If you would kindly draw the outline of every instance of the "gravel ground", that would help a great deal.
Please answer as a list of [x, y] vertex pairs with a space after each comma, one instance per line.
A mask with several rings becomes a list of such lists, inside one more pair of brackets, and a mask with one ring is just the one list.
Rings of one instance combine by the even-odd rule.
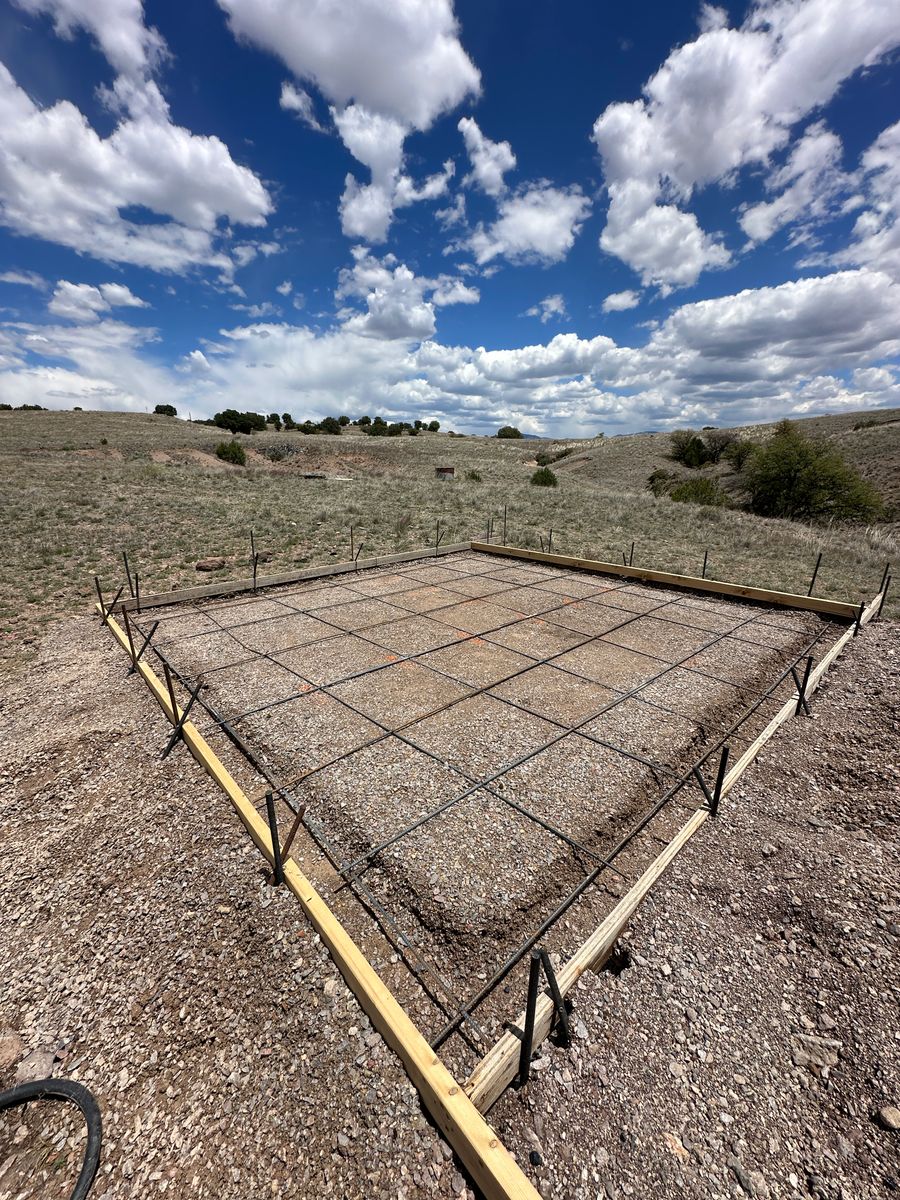
[[[105, 1119], [104, 1159], [94, 1195], [112, 1198], [168, 1191], [170, 1195], [416, 1196], [465, 1194], [466, 1185], [454, 1160], [421, 1113], [415, 1093], [357, 1006], [291, 898], [268, 888], [261, 864], [223, 798], [181, 748], [160, 763], [164, 732], [158, 709], [136, 680], [126, 680], [123, 657], [96, 621], [59, 624], [0, 706], [0, 735], [11, 748], [0, 770], [4, 837], [0, 883], [0, 1084], [51, 1071], [87, 1082], [98, 1095]], [[897, 1135], [878, 1111], [898, 1104], [897, 969], [898, 933], [896, 808], [900, 784], [896, 745], [900, 664], [895, 627], [885, 622], [855, 641], [813, 703], [813, 720], [796, 720], [772, 742], [716, 822], [695, 839], [632, 926], [628, 969], [586, 978], [577, 989], [573, 1048], [546, 1050], [527, 1089], [503, 1097], [491, 1118], [544, 1194], [562, 1197], [678, 1194], [855, 1200], [900, 1188]], [[45, 1107], [0, 1118], [0, 1197], [63, 1195], [81, 1135], [75, 1122]], [[559, 936], [576, 945], [592, 911], [586, 905]], [[519, 837], [501, 829], [486, 797], [487, 836]], [[380, 946], [387, 978], [396, 970]]]
[[541, 1165], [528, 1168], [543, 1195], [559, 1197], [682, 1196], [857, 1200], [895, 1195], [900, 1191], [900, 1132], [886, 1128], [900, 1106], [900, 923], [898, 809], [900, 794], [900, 644], [896, 622], [871, 625], [841, 658], [812, 702], [812, 718], [794, 720], [772, 741], [727, 801], [720, 819], [702, 829], [656, 889], [625, 937], [632, 965], [616, 976], [607, 971], [584, 977], [575, 992], [574, 1039], [569, 1050], [547, 1047], [526, 1090], [506, 1093], [490, 1116], [506, 1143], [533, 1151]]
[[[143, 685], [125, 678], [125, 657], [93, 620], [62, 623], [42, 644], [26, 676], [8, 690], [0, 708], [2, 846], [0, 850], [0, 1087], [51, 1073], [80, 1080], [95, 1091], [104, 1119], [103, 1159], [91, 1200], [157, 1195], [245, 1199], [264, 1195], [364, 1197], [456, 1196], [466, 1191], [456, 1163], [421, 1112], [416, 1093], [359, 1008], [292, 897], [267, 886], [261, 863], [223, 796], [181, 747], [161, 763], [165, 732], [159, 709]], [[69, 1196], [83, 1146], [80, 1122], [49, 1103], [0, 1115], [0, 1198]]]

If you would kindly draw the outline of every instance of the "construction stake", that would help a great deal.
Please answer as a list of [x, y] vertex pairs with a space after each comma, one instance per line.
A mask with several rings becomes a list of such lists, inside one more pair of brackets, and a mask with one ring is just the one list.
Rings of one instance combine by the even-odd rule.
[[122, 555], [126, 574], [127, 582], [131, 596], [133, 599], [135, 595], [135, 591], [129, 567], [127, 552], [123, 550]]
[[280, 886], [284, 881], [283, 861], [273, 793], [270, 791], [265, 794], [265, 801], [273, 854], [273, 886]]
[[814, 586], [822, 559], [822, 552], [820, 551], [818, 555], [807, 593], [808, 596], [812, 596]]
[[[180, 716], [175, 723], [172, 733], [161, 757], [165, 759], [183, 735], [183, 727], [188, 718], [192, 708], [204, 685], [202, 678], [197, 684]], [[169, 683], [173, 706], [173, 714], [178, 712], [174, 700], [174, 691], [171, 686], [171, 676], [166, 670], [167, 683]]]
[[880, 617], [892, 580], [892, 575], [887, 575], [881, 590], [881, 598], [877, 612], [875, 617]]
[[715, 788], [710, 804], [710, 815], [714, 817], [718, 815], [723, 783], [725, 778], [729, 756], [729, 748], [726, 744], [722, 748]]
[[806, 713], [806, 715], [810, 715], [810, 710], [806, 695], [807, 687], [812, 667], [813, 661], [812, 656], [808, 656], [802, 682], [798, 679], [796, 668], [792, 668], [792, 674], [795, 682], [798, 688], [798, 700], [795, 715], [799, 715], [802, 708]]

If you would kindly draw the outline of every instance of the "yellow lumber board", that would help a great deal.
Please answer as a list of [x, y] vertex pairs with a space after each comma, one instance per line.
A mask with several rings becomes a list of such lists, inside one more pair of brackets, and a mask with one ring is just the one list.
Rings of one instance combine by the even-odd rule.
[[805, 610], [853, 619], [858, 611], [858, 605], [708, 579], [587, 559], [472, 541], [470, 548], [474, 551], [506, 556], [642, 581], [667, 584], [688, 590], [700, 591], [718, 595], [754, 600], [778, 606]]
[[[560, 992], [565, 997], [586, 970], [599, 968], [610, 954], [617, 940], [650, 889], [710, 815], [706, 808], [696, 811], [672, 840], [557, 975]], [[518, 1069], [520, 1042], [512, 1033], [505, 1033], [478, 1064], [465, 1084], [466, 1091], [480, 1112], [487, 1112], [515, 1077]], [[726, 774], [722, 786], [722, 796], [730, 792], [763, 747], [795, 712], [799, 698], [796, 690]], [[837, 640], [810, 675], [807, 685], [807, 697], [817, 688], [829, 667], [854, 636], [852, 627]], [[551, 999], [543, 993], [538, 1000], [535, 1016], [533, 1045], [538, 1047], [551, 1031], [554, 1011]], [[875, 616], [882, 597], [879, 593], [865, 608], [860, 621], [863, 626]], [[522, 1029], [525, 1019], [524, 1012], [519, 1015], [517, 1025]]]
[[[538, 1194], [507, 1149], [442, 1062], [294, 860], [289, 858], [284, 865], [285, 883], [296, 896], [356, 998], [392, 1050], [397, 1054], [429, 1111], [487, 1200], [539, 1200]], [[184, 740], [194, 757], [227, 795], [251, 837], [268, 861], [273, 863], [273, 848], [268, 826], [200, 732], [189, 720], [183, 726]], [[174, 722], [182, 715], [179, 708], [173, 713], [166, 689], [149, 665], [140, 660], [136, 667], [167, 716]], [[127, 636], [115, 620], [110, 618], [107, 625], [130, 657]]]
[[[433, 548], [411, 551], [310, 568], [269, 576], [257, 576], [256, 590], [354, 572], [397, 563], [403, 563], [468, 551], [471, 543], [466, 542]], [[141, 596], [141, 609], [164, 606], [190, 600], [234, 594], [253, 589], [253, 579], [230, 580]], [[137, 606], [136, 599], [129, 597], [116, 604], [112, 611], [134, 610]]]

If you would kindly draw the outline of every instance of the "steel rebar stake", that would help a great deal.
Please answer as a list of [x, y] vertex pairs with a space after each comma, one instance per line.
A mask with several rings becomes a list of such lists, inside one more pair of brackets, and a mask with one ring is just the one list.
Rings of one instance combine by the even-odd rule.
[[[798, 682], [798, 699], [795, 712], [795, 716], [800, 715], [801, 709], [805, 710], [806, 714], [810, 715], [809, 705], [806, 697], [806, 693], [813, 662], [813, 658], [810, 654], [807, 658], [802, 682]], [[797, 679], [796, 672], [794, 672], [795, 682]]]
[[722, 748], [716, 782], [711, 804], [710, 805], [710, 813], [715, 818], [718, 814], [721, 798], [722, 787], [724, 782], [730, 752], [729, 748], [726, 744]]
[[809, 585], [807, 595], [812, 596], [814, 586], [822, 559], [822, 553], [820, 550], [817, 559]]
[[541, 964], [540, 953], [536, 950], [532, 950], [530, 958], [530, 965], [524, 1027], [522, 1033], [519, 1061], [518, 1080], [520, 1087], [527, 1083], [531, 1072], [531, 1061], [533, 1046], [534, 1028]]
[[284, 875], [280, 841], [273, 793], [269, 790], [265, 796], [265, 800], [273, 854], [273, 886], [280, 886], [284, 881]]
[[129, 566], [127, 552], [123, 550], [122, 555], [126, 574], [127, 582], [131, 596], [134, 598], [135, 594], [134, 586]]

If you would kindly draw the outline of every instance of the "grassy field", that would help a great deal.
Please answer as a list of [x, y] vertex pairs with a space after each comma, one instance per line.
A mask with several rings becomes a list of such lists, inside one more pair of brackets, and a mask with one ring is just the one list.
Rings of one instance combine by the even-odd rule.
[[[196, 573], [197, 560], [213, 554], [229, 560], [213, 579], [247, 576], [251, 528], [258, 547], [272, 554], [267, 571], [349, 558], [350, 524], [365, 553], [413, 549], [433, 542], [439, 520], [447, 542], [484, 536], [490, 515], [499, 541], [503, 507], [507, 507], [509, 544], [538, 548], [552, 527], [554, 551], [618, 561], [634, 540], [636, 564], [696, 574], [708, 549], [710, 577], [805, 592], [819, 550], [825, 554], [816, 587], [817, 594], [854, 601], [874, 593], [887, 559], [898, 559], [897, 526], [818, 528], [756, 518], [737, 510], [693, 507], [655, 498], [644, 488], [653, 467], [669, 466], [666, 435], [636, 435], [574, 445], [579, 451], [558, 464], [559, 487], [547, 489], [530, 486], [534, 456], [546, 443], [432, 435], [377, 440], [354, 433], [337, 438], [268, 432], [247, 437], [248, 467], [225, 466], [213, 454], [221, 432], [169, 418], [110, 413], [0, 413], [0, 488], [4, 515], [0, 535], [0, 636], [6, 660], [16, 659], [43, 625], [61, 615], [85, 609], [93, 595], [93, 576], [99, 575], [108, 593], [123, 581], [122, 550], [127, 551], [145, 594], [210, 579]], [[819, 418], [807, 423], [814, 436], [832, 438], [888, 498], [900, 499], [900, 413]], [[454, 465], [456, 481], [444, 484], [435, 478], [435, 466]], [[754, 427], [749, 435], [764, 438], [769, 427]], [[314, 471], [327, 478], [303, 478]]]

